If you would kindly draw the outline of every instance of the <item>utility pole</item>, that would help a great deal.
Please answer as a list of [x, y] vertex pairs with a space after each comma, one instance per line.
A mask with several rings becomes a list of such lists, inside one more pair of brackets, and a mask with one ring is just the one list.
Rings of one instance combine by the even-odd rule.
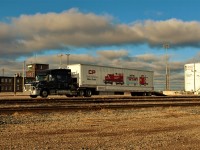
[[196, 70], [195, 61], [194, 64], [194, 94], [196, 91]]
[[22, 85], [22, 89], [24, 93], [25, 88], [24, 90], [25, 80], [25, 70], [26, 62], [24, 60], [23, 65], [23, 74]]
[[169, 79], [170, 81], [169, 76], [169, 69], [168, 58], [167, 51], [170, 45], [168, 43], [164, 43], [166, 44], [163, 44], [164, 49], [165, 47], [166, 53], [166, 91], [170, 90], [169, 85]]
[[60, 57], [60, 67], [58, 68], [62, 68], [62, 58], [63, 54], [61, 54], [57, 56]]
[[16, 74], [14, 74], [14, 97], [16, 94]]
[[69, 64], [69, 58], [70, 54], [66, 54], [67, 56], [67, 68]]
[[3, 77], [4, 75], [5, 69], [3, 67], [2, 71]]

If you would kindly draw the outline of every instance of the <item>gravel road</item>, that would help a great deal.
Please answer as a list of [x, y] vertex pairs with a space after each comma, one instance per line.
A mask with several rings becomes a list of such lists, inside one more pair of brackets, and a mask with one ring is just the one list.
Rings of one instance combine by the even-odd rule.
[[56, 150], [60, 149], [79, 150], [133, 150], [165, 149], [163, 150], [173, 149], [175, 150], [200, 149], [200, 107], [178, 107], [174, 108], [157, 108], [135, 109], [122, 109], [114, 110], [104, 109], [100, 110], [74, 111], [42, 112], [34, 112], [28, 113], [17, 112], [10, 114], [0, 114], [0, 149], [17, 150], [50, 150], [48, 149]]

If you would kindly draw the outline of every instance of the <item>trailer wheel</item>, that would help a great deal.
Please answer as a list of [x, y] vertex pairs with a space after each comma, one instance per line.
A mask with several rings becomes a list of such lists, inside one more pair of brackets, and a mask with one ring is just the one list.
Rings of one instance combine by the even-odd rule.
[[80, 90], [79, 92], [79, 96], [83, 97], [85, 94], [84, 90]]
[[131, 92], [131, 96], [137, 96], [137, 94], [133, 92]]
[[86, 98], [87, 97], [91, 97], [92, 95], [92, 91], [89, 89], [87, 89], [85, 93]]
[[31, 98], [37, 98], [37, 95], [30, 95]]
[[48, 91], [44, 89], [44, 90], [41, 91], [40, 95], [43, 99], [44, 98], [48, 97]]
[[153, 93], [149, 92], [148, 91], [147, 96], [152, 96], [152, 94]]

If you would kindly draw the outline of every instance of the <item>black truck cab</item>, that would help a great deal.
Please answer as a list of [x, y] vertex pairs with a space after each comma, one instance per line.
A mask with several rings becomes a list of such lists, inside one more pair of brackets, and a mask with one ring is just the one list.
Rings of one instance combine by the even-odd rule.
[[77, 83], [74, 83], [71, 74], [71, 70], [69, 69], [49, 69], [47, 70], [43, 70], [38, 72], [36, 76], [36, 81], [31, 84], [31, 90], [30, 97], [35, 98], [38, 96], [45, 97], [46, 97], [49, 95], [61, 95], [72, 96], [77, 95], [77, 91], [78, 87]]

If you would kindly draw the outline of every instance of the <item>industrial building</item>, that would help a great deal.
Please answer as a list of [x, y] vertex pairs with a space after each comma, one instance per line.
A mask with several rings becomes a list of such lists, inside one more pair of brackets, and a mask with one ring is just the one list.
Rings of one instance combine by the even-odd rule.
[[26, 67], [26, 79], [25, 83], [29, 83], [35, 80], [36, 74], [37, 76], [38, 71], [49, 69], [49, 64], [40, 64], [34, 63], [32, 64], [27, 64]]
[[31, 64], [27, 64], [26, 67], [25, 77], [23, 77], [19, 74], [15, 74], [17, 75], [14, 77], [4, 76], [0, 76], [0, 92], [23, 92], [24, 86], [23, 84], [27, 85], [26, 84], [31, 82], [34, 81], [38, 71], [42, 70], [49, 69], [49, 64], [40, 64], [35, 63]]
[[10, 77], [0, 76], [0, 92], [15, 92], [13, 91], [18, 92], [23, 92], [23, 78], [19, 76], [15, 77]]

